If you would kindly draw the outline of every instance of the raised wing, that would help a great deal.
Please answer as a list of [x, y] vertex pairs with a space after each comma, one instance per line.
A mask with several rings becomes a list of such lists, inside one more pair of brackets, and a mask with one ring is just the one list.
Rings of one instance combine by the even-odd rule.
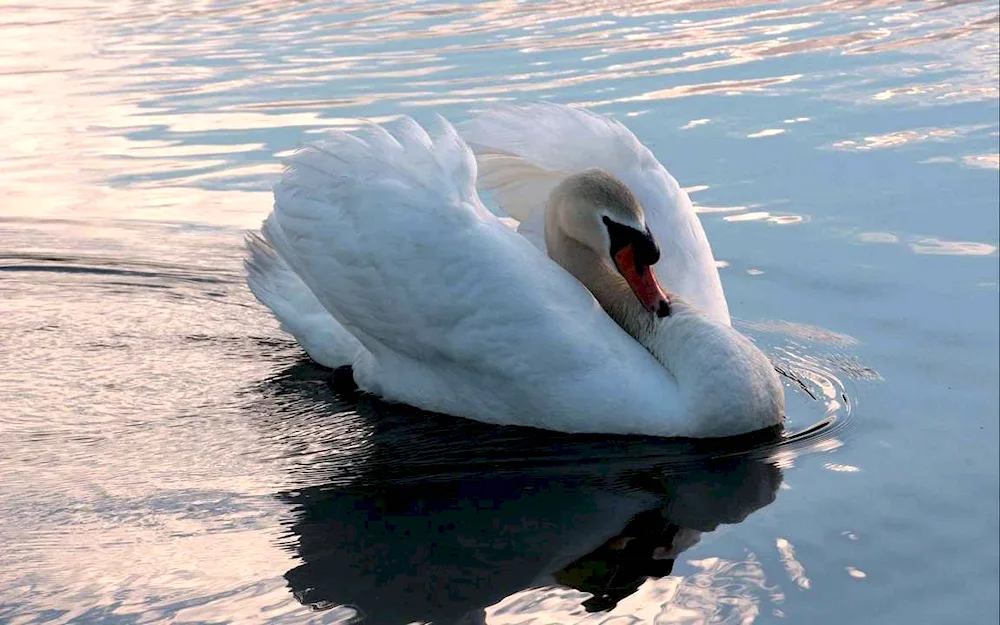
[[621, 123], [585, 110], [547, 103], [495, 108], [479, 114], [459, 126], [462, 135], [473, 149], [478, 162], [480, 187], [493, 193], [498, 204], [508, 213], [522, 222], [525, 235], [535, 241], [549, 193], [567, 175], [593, 168], [601, 168], [615, 175], [629, 187], [644, 207], [649, 228], [660, 245], [662, 255], [654, 270], [667, 289], [680, 294], [710, 315], [728, 324], [731, 319], [709, 242], [687, 194], [647, 148]]

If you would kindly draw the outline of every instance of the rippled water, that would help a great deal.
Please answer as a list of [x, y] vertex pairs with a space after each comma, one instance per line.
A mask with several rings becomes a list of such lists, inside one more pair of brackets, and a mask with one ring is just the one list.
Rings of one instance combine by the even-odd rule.
[[[433, 623], [991, 623], [998, 619], [998, 82], [997, 3], [846, 1], [802, 3], [647, 1], [521, 3], [134, 1], [55, 0], [35, 5], [4, 3], [0, 24], [0, 436], [0, 623], [302, 622]], [[241, 233], [266, 215], [280, 156], [325, 127], [438, 112], [458, 122], [470, 109], [507, 99], [574, 102], [623, 119], [692, 193], [718, 258], [733, 315], [788, 375], [790, 432], [806, 431], [787, 442], [743, 441], [723, 450], [638, 438], [576, 437], [492, 428], [461, 420], [402, 412], [329, 383], [329, 373], [309, 364], [243, 286]]]

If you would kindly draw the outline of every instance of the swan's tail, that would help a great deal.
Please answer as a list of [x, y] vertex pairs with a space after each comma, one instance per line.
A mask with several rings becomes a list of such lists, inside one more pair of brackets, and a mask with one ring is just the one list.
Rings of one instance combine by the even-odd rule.
[[262, 234], [250, 232], [246, 237], [247, 255], [244, 261], [248, 285], [255, 297], [271, 311], [280, 323], [281, 329], [292, 335], [315, 362], [331, 368], [336, 368], [353, 364], [361, 347], [359, 342], [324, 308], [309, 288], [268, 241], [273, 227], [270, 219], [265, 222]]

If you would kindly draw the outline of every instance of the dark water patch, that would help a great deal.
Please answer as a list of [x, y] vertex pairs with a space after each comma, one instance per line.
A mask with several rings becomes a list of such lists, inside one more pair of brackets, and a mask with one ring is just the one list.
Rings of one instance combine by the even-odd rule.
[[0, 271], [11, 272], [42, 272], [68, 274], [89, 274], [103, 276], [115, 276], [210, 284], [242, 283], [242, 276], [233, 272], [216, 268], [197, 268], [111, 257], [79, 256], [27, 253], [8, 253], [0, 257]]

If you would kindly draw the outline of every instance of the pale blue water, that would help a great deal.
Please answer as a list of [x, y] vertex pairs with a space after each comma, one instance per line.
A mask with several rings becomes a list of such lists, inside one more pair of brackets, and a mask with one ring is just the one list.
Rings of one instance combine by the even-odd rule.
[[[996, 2], [461, 2], [82, 2], [3, 6], [0, 16], [0, 506], [0, 623], [671, 623], [996, 623], [998, 618], [998, 324], [999, 12]], [[582, 438], [499, 430], [460, 420], [406, 413], [331, 387], [245, 289], [241, 274], [242, 233], [265, 217], [281, 156], [325, 127], [437, 112], [455, 121], [493, 101], [544, 99], [587, 106], [625, 121], [691, 193], [715, 250], [736, 322], [803, 386], [789, 382], [789, 431], [821, 426], [798, 441], [747, 456], [642, 439]]]

